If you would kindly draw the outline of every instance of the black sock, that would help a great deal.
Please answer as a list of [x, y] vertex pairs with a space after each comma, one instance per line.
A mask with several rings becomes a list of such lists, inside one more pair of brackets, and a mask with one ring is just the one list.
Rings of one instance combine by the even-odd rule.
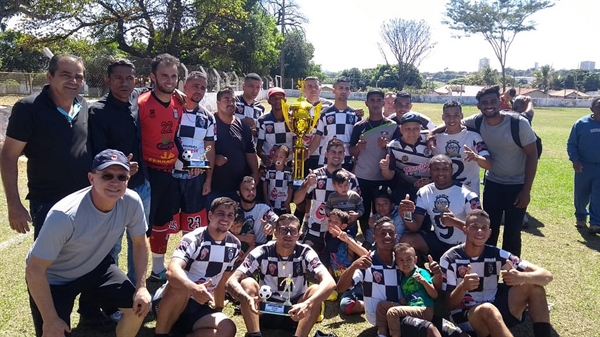
[[550, 335], [551, 327], [550, 323], [544, 322], [538, 322], [533, 324], [534, 337], [549, 337]]
[[169, 337], [169, 334], [161, 334], [155, 333], [154, 337]]

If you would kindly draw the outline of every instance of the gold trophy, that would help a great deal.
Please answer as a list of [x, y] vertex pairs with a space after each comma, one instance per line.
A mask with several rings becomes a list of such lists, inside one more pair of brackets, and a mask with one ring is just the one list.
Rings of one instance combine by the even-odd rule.
[[321, 102], [314, 106], [307, 101], [303, 94], [304, 84], [304, 80], [298, 80], [298, 86], [300, 91], [300, 95], [295, 103], [288, 105], [285, 101], [281, 101], [283, 116], [287, 126], [296, 136], [293, 148], [293, 186], [295, 189], [299, 188], [304, 180], [305, 147], [303, 141], [304, 136], [311, 133], [316, 126], [319, 119], [322, 106]]

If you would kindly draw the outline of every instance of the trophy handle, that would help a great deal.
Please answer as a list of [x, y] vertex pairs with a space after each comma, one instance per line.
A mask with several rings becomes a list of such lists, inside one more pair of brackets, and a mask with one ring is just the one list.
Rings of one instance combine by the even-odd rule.
[[294, 132], [294, 128], [293, 130], [290, 120], [289, 113], [289, 106], [286, 104], [288, 103], [283, 100], [281, 100], [282, 113], [284, 118], [285, 123], [288, 127], [291, 132]]
[[320, 102], [315, 106], [314, 107], [314, 112], [313, 121], [310, 128], [307, 132], [309, 135], [316, 126], [320, 117], [320, 115], [322, 107], [322, 102]]

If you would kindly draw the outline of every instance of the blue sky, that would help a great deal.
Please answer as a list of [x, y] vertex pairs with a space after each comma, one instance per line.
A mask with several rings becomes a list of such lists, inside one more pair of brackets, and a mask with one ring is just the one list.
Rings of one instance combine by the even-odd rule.
[[[337, 71], [352, 67], [369, 68], [385, 62], [377, 47], [377, 42], [382, 43], [379, 32], [382, 21], [393, 18], [424, 20], [432, 27], [433, 41], [438, 43], [431, 53], [419, 66], [420, 71], [441, 71], [445, 68], [456, 71], [476, 71], [479, 59], [488, 57], [492, 68], [500, 69], [500, 65], [490, 45], [479, 35], [460, 39], [452, 38], [453, 31], [441, 23], [444, 18], [446, 0], [297, 0], [303, 13], [308, 17], [309, 22], [305, 27], [308, 39], [315, 47], [314, 61], [322, 66], [324, 70]], [[538, 24], [535, 31], [518, 33], [509, 51], [506, 66], [518, 69], [532, 68], [535, 62], [552, 65], [556, 69], [569, 69], [578, 68], [580, 61], [596, 61], [596, 68], [600, 68], [600, 0], [559, 0], [554, 7], [540, 11], [531, 17]], [[388, 52], [388, 62], [395, 62], [392, 54]]]

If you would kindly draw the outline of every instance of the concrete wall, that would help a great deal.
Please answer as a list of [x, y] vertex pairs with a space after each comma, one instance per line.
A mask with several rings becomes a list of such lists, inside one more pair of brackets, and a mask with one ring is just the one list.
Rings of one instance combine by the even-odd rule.
[[[589, 108], [591, 104], [592, 99], [574, 99], [552, 98], [531, 98], [535, 107], [572, 107]], [[413, 102], [420, 103], [442, 104], [449, 100], [455, 100], [459, 102], [463, 105], [476, 105], [477, 102], [474, 96], [456, 96], [434, 95], [412, 95]], [[349, 95], [349, 100], [358, 100], [362, 101], [366, 100], [366, 93], [360, 92], [354, 92]], [[291, 97], [299, 97], [299, 90], [285, 89], [286, 96]], [[322, 92], [321, 96], [328, 99], [333, 99], [333, 93], [329, 92]]]

